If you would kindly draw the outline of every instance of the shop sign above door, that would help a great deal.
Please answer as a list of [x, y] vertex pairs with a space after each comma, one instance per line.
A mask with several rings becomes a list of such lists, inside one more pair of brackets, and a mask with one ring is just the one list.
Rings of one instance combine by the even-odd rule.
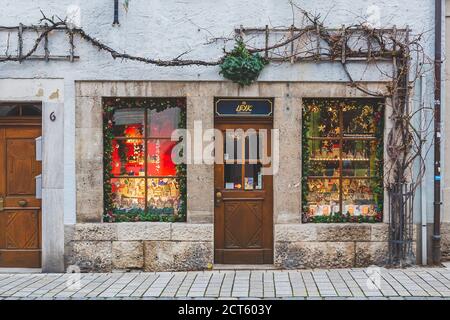
[[216, 98], [215, 103], [215, 115], [220, 117], [239, 116], [271, 117], [273, 113], [273, 98], [249, 98], [251, 99], [243, 98], [238, 99], [228, 98]]

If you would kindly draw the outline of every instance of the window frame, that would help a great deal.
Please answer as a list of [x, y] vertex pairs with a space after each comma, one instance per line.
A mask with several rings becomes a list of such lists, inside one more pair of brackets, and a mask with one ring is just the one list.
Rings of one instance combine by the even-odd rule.
[[[384, 146], [384, 124], [385, 100], [378, 98], [304, 98], [302, 102], [303, 114], [304, 116], [305, 108], [311, 106], [316, 101], [323, 101], [330, 104], [335, 102], [338, 110], [338, 118], [339, 134], [335, 136], [307, 136], [302, 137], [302, 149], [308, 148], [308, 153], [310, 152], [309, 141], [335, 141], [339, 142], [339, 158], [335, 160], [338, 164], [339, 176], [326, 176], [304, 175], [304, 165], [310, 165], [311, 161], [315, 161], [325, 163], [330, 160], [315, 160], [309, 155], [309, 160], [302, 159], [302, 182], [306, 184], [305, 189], [308, 190], [308, 182], [311, 180], [339, 180], [339, 212], [342, 217], [347, 215], [344, 211], [343, 181], [348, 180], [365, 180], [369, 182], [369, 186], [375, 180], [379, 180], [383, 181], [383, 177], [376, 176], [376, 172], [372, 172], [370, 165], [370, 157], [365, 161], [368, 165], [369, 176], [349, 176], [344, 174], [344, 161], [359, 161], [355, 159], [349, 160], [343, 158], [343, 146], [346, 141], [359, 141], [370, 142], [374, 141], [383, 148]], [[377, 132], [380, 128], [376, 128], [375, 133], [354, 134], [360, 137], [354, 137], [346, 136], [344, 128], [344, 111], [341, 103], [350, 103], [353, 102], [360, 107], [363, 104], [368, 105], [375, 110], [379, 107], [383, 120], [381, 125], [381, 137], [377, 137]], [[304, 222], [314, 222], [309, 215], [308, 203], [307, 199], [303, 199], [304, 194], [302, 194], [302, 216]], [[377, 214], [376, 222], [381, 222], [383, 218], [383, 206]], [[304, 135], [306, 124], [302, 115], [302, 131]], [[375, 161], [384, 161], [384, 154], [381, 159], [375, 158]], [[361, 222], [359, 221], [332, 221], [335, 222]], [[334, 212], [330, 212], [331, 217]], [[381, 202], [384, 201], [383, 196]]]
[[[28, 101], [21, 102], [19, 101], [10, 102], [6, 101], [0, 101], [0, 108], [8, 107], [12, 107], [18, 110], [18, 115], [10, 115], [8, 114], [4, 115], [0, 115], [0, 119], [8, 120], [23, 119], [34, 119], [42, 117], [42, 103], [39, 101], [36, 102]], [[30, 110], [37, 111], [37, 114], [27, 115], [28, 114], [23, 115], [26, 108], [30, 108]]]
[[[171, 136], [161, 135], [156, 136], [150, 135], [146, 136], [149, 132], [151, 111], [161, 112], [168, 109], [177, 108], [180, 110], [178, 116], [178, 124], [174, 130], [186, 128], [186, 98], [181, 98], [171, 97], [169, 98], [103, 98], [104, 116], [104, 140], [106, 136], [105, 130], [110, 130], [109, 142], [111, 146], [116, 142], [131, 139], [141, 140], [143, 143], [144, 165], [144, 175], [124, 175], [122, 171], [118, 176], [111, 171], [104, 169], [104, 192], [109, 192], [108, 198], [105, 202], [104, 209], [104, 220], [108, 219], [107, 215], [112, 215], [110, 211], [114, 211], [114, 202], [113, 198], [112, 187], [106, 187], [107, 183], [111, 186], [112, 179], [144, 179], [145, 186], [144, 195], [144, 207], [139, 209], [144, 213], [148, 212], [149, 205], [148, 192], [149, 181], [152, 179], [171, 179], [175, 180], [179, 187], [180, 197], [180, 202], [183, 202], [183, 208], [181, 214], [185, 221], [187, 212], [186, 207], [186, 164], [176, 165], [176, 175], [149, 175], [148, 168], [148, 159], [147, 155], [148, 149], [147, 143], [150, 141], [159, 140], [172, 141]], [[143, 109], [144, 113], [143, 118], [144, 119], [142, 136], [132, 137], [128, 137], [122, 134], [117, 136], [114, 135], [114, 128], [113, 119], [115, 111], [124, 109]], [[107, 168], [109, 162], [110, 163], [112, 168], [112, 150], [111, 148], [109, 157], [104, 157], [104, 168]], [[155, 101], [161, 101], [160, 105], [165, 105], [165, 107], [157, 108], [153, 107]], [[108, 151], [104, 149], [105, 156]], [[177, 103], [181, 99], [183, 103]], [[185, 185], [181, 189], [181, 184]], [[106, 221], [110, 223], [116, 221]], [[173, 101], [177, 101], [176, 105]], [[127, 210], [132, 210], [132, 207]]]

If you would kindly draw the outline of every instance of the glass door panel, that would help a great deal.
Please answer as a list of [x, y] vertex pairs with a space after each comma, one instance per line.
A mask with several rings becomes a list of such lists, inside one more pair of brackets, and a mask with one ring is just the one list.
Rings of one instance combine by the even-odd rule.
[[263, 166], [259, 163], [257, 164], [246, 164], [245, 166], [244, 189], [247, 190], [259, 190], [263, 189], [263, 182], [261, 170]]
[[242, 164], [224, 164], [224, 180], [225, 186], [224, 184], [225, 189], [232, 190], [240, 190], [243, 188], [242, 185]]

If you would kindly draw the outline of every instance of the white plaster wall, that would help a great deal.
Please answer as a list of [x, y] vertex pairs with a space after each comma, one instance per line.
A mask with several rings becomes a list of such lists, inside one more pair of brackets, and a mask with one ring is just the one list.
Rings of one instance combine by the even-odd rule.
[[[156, 0], [131, 0], [128, 13], [124, 12], [120, 1], [120, 27], [111, 25], [113, 18], [113, 0], [23, 0], [19, 1], [0, 0], [0, 25], [37, 24], [41, 16], [40, 9], [49, 16], [55, 15], [65, 17], [68, 5], [78, 5], [81, 10], [81, 25], [87, 32], [115, 49], [137, 55], [166, 59], [174, 58], [184, 51], [193, 50], [183, 58], [195, 58], [213, 60], [222, 55], [222, 43], [215, 45], [204, 45], [208, 37], [233, 36], [233, 29], [240, 26], [291, 25], [292, 13], [288, 0], [194, 0], [178, 1]], [[75, 134], [75, 105], [74, 80], [221, 80], [217, 67], [188, 67], [170, 68], [156, 67], [136, 62], [114, 60], [106, 53], [99, 51], [81, 39], [75, 38], [76, 52], [81, 58], [76, 63], [62, 62], [25, 61], [21, 64], [13, 62], [0, 64], [0, 78], [64, 78], [65, 154], [64, 162], [65, 174], [65, 223], [75, 222], [74, 140]], [[368, 6], [375, 4], [381, 8], [381, 26], [411, 27], [415, 34], [427, 31], [423, 44], [427, 53], [433, 57], [434, 0], [334, 0], [301, 1], [296, 2], [307, 10], [327, 16], [326, 25], [334, 27], [353, 23], [366, 13]], [[267, 81], [347, 81], [346, 76], [338, 63], [302, 63], [293, 65], [287, 64], [272, 64], [263, 71], [260, 79]], [[365, 72], [365, 64], [353, 64], [350, 69], [356, 79], [372, 81], [384, 78], [372, 68]], [[67, 40], [62, 35], [50, 38], [50, 51], [55, 54], [68, 54]], [[0, 55], [5, 51], [7, 33], [0, 31]], [[428, 212], [432, 212], [432, 190], [428, 191]], [[432, 85], [432, 76], [428, 75], [427, 79], [430, 96]], [[301, 19], [300, 14], [295, 14], [296, 22]], [[11, 35], [11, 41], [15, 42], [15, 35]], [[11, 45], [10, 54], [15, 49]], [[431, 160], [428, 167], [432, 166]]]
[[[75, 4], [81, 8], [81, 26], [90, 34], [119, 51], [125, 51], [132, 54], [165, 59], [173, 58], [187, 50], [193, 51], [182, 57], [214, 60], [222, 55], [222, 44], [214, 45], [204, 45], [207, 38], [233, 35], [233, 30], [240, 25], [249, 26], [279, 25], [289, 26], [292, 22], [292, 12], [288, 0], [202, 0], [176, 1], [152, 0], [131, 0], [128, 13], [124, 11], [120, 0], [120, 27], [112, 27], [113, 13], [113, 0], [82, 1], [78, 0], [21, 0], [19, 6], [17, 2], [7, 0], [0, 0], [0, 8], [1, 25], [36, 24], [41, 17], [40, 9], [48, 16], [55, 15], [65, 18], [67, 6]], [[22, 77], [31, 74], [41, 77], [69, 76], [84, 79], [98, 79], [195, 80], [219, 80], [218, 67], [159, 68], [137, 62], [115, 61], [106, 53], [100, 53], [82, 40], [76, 39], [77, 53], [82, 59], [74, 65], [64, 62], [50, 64], [36, 61], [2, 66], [2, 76]], [[434, 29], [434, 0], [380, 0], [376, 1], [356, 0], [316, 0], [314, 1], [297, 1], [306, 10], [327, 16], [326, 25], [339, 28], [342, 24], [351, 24], [363, 17], [369, 5], [376, 4], [381, 10], [381, 25], [386, 26], [397, 25], [398, 29], [409, 25], [416, 34]], [[310, 63], [293, 65], [286, 64], [269, 66], [263, 73], [261, 80], [340, 81], [347, 80], [339, 65], [319, 64]], [[57, 42], [50, 41], [50, 52], [67, 54], [67, 42], [64, 37], [59, 37]], [[424, 43], [428, 53], [432, 51], [432, 41]], [[356, 75], [361, 74], [364, 65], [353, 69]], [[3, 33], [0, 43], [0, 53], [6, 42]], [[432, 32], [428, 32], [426, 39], [432, 40]], [[296, 22], [300, 22], [301, 16], [296, 12]], [[366, 77], [373, 77], [366, 71]]]

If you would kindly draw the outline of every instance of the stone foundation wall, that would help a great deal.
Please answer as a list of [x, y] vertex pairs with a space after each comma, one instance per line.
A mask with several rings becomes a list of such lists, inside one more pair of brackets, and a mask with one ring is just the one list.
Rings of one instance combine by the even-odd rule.
[[110, 272], [114, 270], [172, 271], [199, 270], [206, 270], [208, 263], [213, 263], [213, 224], [162, 223], [137, 222], [135, 223], [88, 223], [66, 226], [66, 234], [65, 257], [66, 267], [70, 265], [76, 265], [84, 272]]
[[381, 224], [283, 224], [275, 225], [275, 253], [274, 262], [276, 267], [285, 269], [304, 268], [339, 268], [362, 267], [373, 265], [384, 265], [388, 256], [388, 224]]
[[[66, 266], [76, 265], [84, 272], [110, 272], [116, 270], [170, 271], [203, 270], [214, 261], [213, 224], [165, 223], [137, 222], [135, 223], [88, 223], [66, 226]], [[274, 267], [282, 269], [307, 268], [346, 268], [385, 264], [388, 256], [388, 224], [275, 224]], [[448, 257], [448, 238], [443, 243]]]

